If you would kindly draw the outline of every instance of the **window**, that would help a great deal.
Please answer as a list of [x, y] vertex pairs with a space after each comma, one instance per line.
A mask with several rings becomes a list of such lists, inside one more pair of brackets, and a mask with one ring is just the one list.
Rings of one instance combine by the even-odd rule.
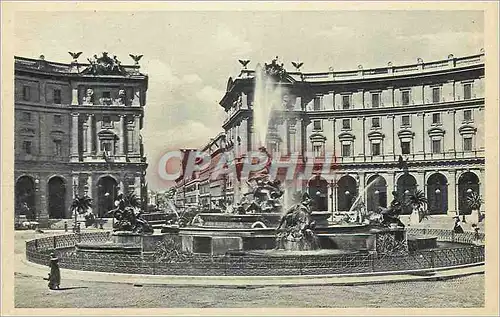
[[103, 116], [103, 124], [102, 122], [103, 127], [112, 127], [111, 119], [110, 116]]
[[380, 126], [380, 118], [376, 117], [377, 118], [372, 118], [372, 128], [379, 128]]
[[372, 108], [378, 108], [380, 105], [380, 95], [379, 93], [375, 93], [371, 95], [372, 97]]
[[351, 145], [349, 144], [342, 144], [342, 157], [349, 157], [351, 154]]
[[432, 117], [432, 123], [435, 124], [440, 124], [441, 122], [441, 117], [440, 113], [434, 113]]
[[56, 156], [61, 156], [62, 154], [61, 140], [53, 140], [53, 144], [54, 154]]
[[28, 86], [23, 86], [23, 100], [28, 101], [31, 99], [31, 94], [30, 87]]
[[104, 91], [102, 94], [102, 98], [106, 98], [107, 99], [111, 98], [111, 93], [108, 91]]
[[319, 98], [315, 98], [314, 101], [314, 108], [312, 108], [316, 111], [321, 110], [321, 102], [320, 104], [321, 99], [318, 97]]
[[61, 104], [61, 90], [59, 89], [54, 89], [53, 92], [53, 98], [54, 104]]
[[468, 122], [472, 121], [472, 110], [464, 110], [464, 121]]
[[411, 126], [410, 125], [410, 116], [408, 115], [403, 115], [401, 118], [401, 125], [405, 127]]
[[324, 145], [322, 144], [314, 144], [313, 147], [314, 156], [316, 157], [320, 157], [324, 155], [323, 151], [324, 147]]
[[432, 140], [432, 153], [436, 154], [441, 153], [441, 140]]
[[101, 141], [101, 151], [104, 152], [109, 155], [113, 155], [113, 145], [111, 140], [105, 140]]
[[463, 150], [467, 152], [473, 151], [472, 150], [472, 137], [464, 137], [463, 142]]
[[473, 98], [472, 97], [472, 84], [464, 84], [463, 89], [464, 87], [464, 98], [465, 100]]
[[62, 116], [60, 115], [54, 115], [54, 124], [57, 125], [61, 125], [62, 123]]
[[376, 156], [380, 155], [381, 149], [381, 144], [379, 143], [372, 143], [372, 156]]
[[402, 154], [410, 154], [411, 150], [410, 152], [410, 142], [408, 141], [403, 141], [402, 140], [401, 145]]
[[30, 122], [32, 120], [31, 115], [31, 113], [27, 112], [23, 112], [22, 115], [22, 121]]
[[316, 130], [320, 130], [322, 129], [321, 125], [321, 121], [319, 120], [314, 120], [313, 123], [313, 129]]
[[439, 103], [440, 101], [440, 89], [439, 87], [436, 87], [432, 88], [432, 99], [433, 103]]
[[342, 98], [342, 105], [343, 109], [350, 109], [350, 96], [348, 95], [343, 95]]
[[349, 129], [351, 128], [350, 119], [343, 119], [342, 122], [342, 128], [345, 129]]
[[408, 90], [404, 90], [406, 91], [402, 91], [402, 105], [409, 105], [410, 101], [410, 91]]
[[32, 142], [30, 141], [23, 141], [23, 150], [25, 154], [32, 154]]

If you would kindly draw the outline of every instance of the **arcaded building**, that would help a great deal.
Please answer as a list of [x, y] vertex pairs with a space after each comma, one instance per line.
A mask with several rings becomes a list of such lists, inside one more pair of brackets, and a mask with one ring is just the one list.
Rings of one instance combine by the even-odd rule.
[[[95, 55], [85, 64], [74, 61], [68, 64], [48, 61], [42, 56], [38, 59], [15, 57], [15, 182], [16, 214], [24, 213], [43, 222], [50, 218], [58, 219], [71, 217], [70, 207], [73, 196], [87, 194], [93, 198], [93, 212], [102, 217], [112, 205], [118, 191], [126, 192], [133, 191], [146, 203], [148, 191], [145, 187], [145, 173], [147, 165], [141, 136], [148, 83], [148, 77], [140, 72], [138, 62], [130, 66], [122, 65], [116, 56], [111, 57], [104, 53], [99, 57]], [[29, 206], [29, 210], [19, 207], [25, 203]]]
[[[471, 210], [466, 205], [465, 197], [472, 192], [484, 194], [485, 167], [484, 132], [484, 72], [484, 50], [477, 55], [458, 57], [451, 55], [442, 60], [426, 62], [419, 58], [415, 64], [398, 66], [391, 63], [379, 68], [365, 69], [360, 65], [357, 69], [349, 71], [332, 70], [320, 73], [303, 73], [298, 69], [290, 71], [277, 61], [263, 65], [261, 70], [278, 81], [283, 93], [280, 105], [275, 105], [273, 112], [281, 113], [271, 119], [265, 146], [276, 156], [286, 157], [295, 156], [302, 158], [310, 153], [319, 159], [332, 153], [336, 157], [327, 173], [317, 174], [298, 186], [300, 190], [308, 190], [314, 201], [314, 209], [335, 212], [349, 210], [359, 193], [369, 211], [390, 204], [393, 189], [403, 196], [415, 189], [423, 190], [428, 200], [429, 213], [433, 215], [470, 214]], [[245, 67], [237, 77], [228, 79], [227, 90], [220, 103], [228, 115], [222, 126], [237, 161], [258, 147], [254, 127], [255, 71]], [[303, 160], [305, 165], [312, 162]]]

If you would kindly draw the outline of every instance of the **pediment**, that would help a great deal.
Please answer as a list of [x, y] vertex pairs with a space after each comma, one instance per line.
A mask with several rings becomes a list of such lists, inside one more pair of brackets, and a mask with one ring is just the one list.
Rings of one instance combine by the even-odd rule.
[[478, 129], [471, 125], [462, 125], [458, 130], [461, 135], [468, 134], [475, 134], [477, 130]]
[[445, 132], [446, 131], [441, 128], [437, 127], [434, 127], [428, 130], [429, 137], [430, 136], [444, 136]]
[[314, 133], [309, 136], [310, 140], [314, 142], [322, 142], [326, 141], [327, 138], [322, 134], [320, 133]]
[[382, 133], [377, 131], [373, 131], [369, 133], [368, 132], [368, 137], [370, 140], [375, 139], [382, 139], [386, 136]]
[[35, 134], [35, 130], [31, 128], [27, 128], [25, 127], [20, 129], [19, 130], [20, 134], [27, 135], [33, 135]]
[[403, 138], [413, 138], [415, 134], [415, 133], [410, 130], [400, 130], [397, 134], [400, 139]]
[[338, 135], [338, 138], [341, 140], [351, 140], [351, 141], [355, 139], [355, 136], [352, 134], [348, 132], [343, 132]]

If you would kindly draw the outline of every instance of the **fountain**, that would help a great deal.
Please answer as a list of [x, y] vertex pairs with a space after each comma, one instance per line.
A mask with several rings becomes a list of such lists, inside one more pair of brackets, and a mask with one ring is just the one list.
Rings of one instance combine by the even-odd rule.
[[116, 208], [108, 211], [108, 214], [112, 214], [115, 220], [114, 225], [114, 230], [111, 235], [109, 240], [103, 243], [76, 243], [76, 251], [81, 252], [115, 253], [128, 254], [140, 254], [144, 249], [144, 237], [153, 235], [154, 231], [151, 225], [142, 217], [142, 213], [136, 200], [135, 194], [132, 193], [127, 195], [119, 194], [115, 202]]

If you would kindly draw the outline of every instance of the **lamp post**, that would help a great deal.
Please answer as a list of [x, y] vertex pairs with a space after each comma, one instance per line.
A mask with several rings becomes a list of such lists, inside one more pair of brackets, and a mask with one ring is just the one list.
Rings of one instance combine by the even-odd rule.
[[[78, 185], [76, 179], [73, 180], [73, 185], [74, 199], [78, 198], [77, 197], [77, 189]], [[77, 216], [78, 210], [76, 209], [72, 212], [74, 212], [74, 217], [73, 232], [75, 232], [77, 225]]]
[[332, 214], [334, 213], [334, 194], [337, 183], [332, 179], [330, 182], [331, 193], [330, 196], [330, 202], [331, 206]]

